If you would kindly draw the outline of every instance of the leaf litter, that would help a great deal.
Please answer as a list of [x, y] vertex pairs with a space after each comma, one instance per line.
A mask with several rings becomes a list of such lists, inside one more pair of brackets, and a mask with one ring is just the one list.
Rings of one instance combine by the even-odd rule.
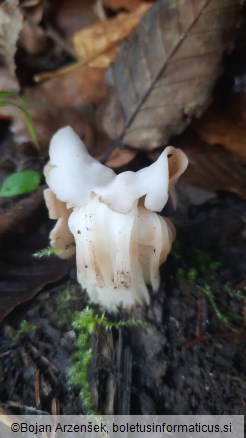
[[232, 43], [235, 37], [235, 29], [238, 23], [241, 8], [240, 1], [234, 0], [222, 2], [218, 0], [190, 2], [189, 0], [176, 2], [161, 0], [146, 13], [135, 33], [126, 40], [118, 53], [116, 60], [109, 69], [107, 73], [107, 80], [109, 88], [109, 101], [104, 111], [102, 123], [109, 136], [132, 146], [140, 148], [152, 149], [166, 143], [171, 135], [178, 134], [188, 125], [193, 117], [199, 117], [210, 102], [212, 89], [217, 78], [221, 71], [222, 56], [224, 52]]

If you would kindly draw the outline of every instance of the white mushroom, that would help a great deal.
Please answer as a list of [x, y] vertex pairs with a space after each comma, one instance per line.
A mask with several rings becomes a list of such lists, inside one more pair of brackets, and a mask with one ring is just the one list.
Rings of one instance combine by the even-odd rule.
[[[45, 175], [49, 188], [45, 197], [52, 219], [60, 218], [51, 234], [51, 245], [63, 248], [62, 257], [72, 256], [72, 244], [75, 239], [78, 281], [87, 292], [91, 300], [102, 305], [110, 311], [116, 311], [119, 307], [128, 308], [145, 303], [149, 304], [150, 299], [148, 285], [156, 292], [159, 286], [159, 267], [166, 259], [175, 237], [175, 231], [172, 223], [154, 212], [162, 210], [168, 199], [168, 193], [188, 164], [187, 158], [181, 150], [170, 147], [166, 148], [155, 163], [135, 173], [128, 171], [117, 175], [111, 170], [91, 157], [80, 139], [70, 127], [64, 127], [53, 136], [50, 146], [50, 161], [45, 168]], [[170, 166], [168, 155], [171, 155]]]

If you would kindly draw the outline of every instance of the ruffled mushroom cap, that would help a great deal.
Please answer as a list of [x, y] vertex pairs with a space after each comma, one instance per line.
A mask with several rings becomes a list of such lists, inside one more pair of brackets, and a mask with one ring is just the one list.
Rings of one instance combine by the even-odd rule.
[[175, 230], [171, 222], [155, 213], [162, 210], [167, 201], [169, 192], [173, 193], [173, 186], [188, 163], [187, 158], [181, 150], [170, 147], [166, 148], [154, 164], [135, 173], [130, 171], [117, 175], [110, 169], [90, 157], [83, 143], [70, 127], [64, 127], [53, 136], [50, 146], [50, 161], [45, 168], [45, 174], [50, 190], [46, 191], [45, 197], [52, 219], [60, 218], [51, 234], [51, 244], [63, 249], [63, 258], [72, 255], [74, 239], [76, 244], [77, 272], [79, 281], [92, 300], [104, 306], [110, 311], [116, 311], [119, 307], [130, 308], [139, 304], [149, 303], [150, 299], [147, 284], [156, 292], [159, 286], [159, 267], [166, 259], [175, 237]]
[[56, 195], [58, 199], [67, 203], [68, 208], [78, 207], [88, 202], [93, 187], [107, 184], [115, 178], [115, 173], [110, 169], [100, 163], [89, 155], [83, 143], [79, 137], [71, 127], [65, 127], [61, 129], [52, 137], [50, 145], [50, 161], [45, 167], [44, 172], [47, 183], [51, 189]]
[[177, 182], [179, 178], [186, 169], [188, 165], [188, 159], [184, 153], [179, 149], [172, 146], [167, 146], [165, 150], [166, 153], [168, 158], [168, 170], [169, 176], [168, 191], [172, 201], [174, 209], [175, 207], [176, 209], [177, 202], [177, 198], [175, 189], [175, 185]]
[[[101, 202], [105, 203], [113, 210], [122, 213], [126, 213], [130, 211], [134, 202], [145, 195], [144, 206], [151, 211], [161, 211], [167, 202], [169, 186], [172, 188], [180, 175], [187, 166], [188, 161], [185, 155], [180, 149], [176, 149], [170, 146], [165, 149], [156, 162], [149, 166], [136, 172], [127, 171], [117, 175], [110, 169], [100, 163], [89, 155], [83, 143], [71, 127], [64, 127], [57, 132], [52, 138], [50, 146], [50, 161], [44, 171], [48, 185], [60, 200], [67, 203], [68, 207], [78, 207], [87, 203], [92, 192], [97, 194]], [[169, 182], [169, 160], [168, 156], [171, 156], [170, 161], [171, 180]]]

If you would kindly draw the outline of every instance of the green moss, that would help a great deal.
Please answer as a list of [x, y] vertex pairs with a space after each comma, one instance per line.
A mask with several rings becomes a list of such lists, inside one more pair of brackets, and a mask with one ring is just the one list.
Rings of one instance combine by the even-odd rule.
[[[186, 281], [198, 288], [205, 294], [218, 319], [224, 323], [224, 324], [232, 327], [233, 323], [237, 322], [241, 319], [238, 315], [226, 309], [220, 304], [218, 299], [215, 294], [213, 285], [218, 274], [218, 270], [222, 265], [221, 261], [213, 254], [204, 252], [198, 249], [193, 249], [192, 253], [189, 256], [189, 265], [187, 262], [178, 267], [178, 278], [180, 282]], [[223, 285], [223, 292], [228, 295], [232, 299], [239, 301], [243, 299], [245, 295], [242, 290], [236, 290], [227, 285]]]
[[186, 264], [178, 268], [178, 276], [179, 280], [186, 280], [190, 282], [188, 283], [195, 284], [199, 278], [205, 280], [212, 277], [221, 266], [221, 262], [215, 258], [213, 255], [196, 249], [193, 253], [191, 259], [190, 265]]
[[221, 262], [215, 258], [214, 257], [211, 253], [207, 253], [200, 250], [195, 250], [195, 253], [196, 265], [199, 273], [203, 278], [208, 276], [214, 273], [217, 269], [221, 267]]
[[243, 301], [245, 297], [246, 289], [246, 287], [244, 287], [241, 289], [236, 289], [227, 284], [224, 287], [225, 292], [229, 295], [230, 298], [236, 299], [240, 301]]
[[32, 323], [26, 320], [23, 320], [20, 324], [19, 328], [18, 328], [14, 337], [15, 341], [17, 342], [25, 335], [33, 332], [36, 330], [36, 326]]
[[216, 314], [218, 319], [224, 323], [225, 325], [230, 326], [232, 325], [233, 320], [238, 319], [237, 315], [234, 314], [236, 313], [233, 313], [222, 308], [219, 304], [216, 299], [216, 297], [212, 288], [211, 285], [205, 284], [204, 286], [200, 288], [202, 291], [207, 297], [213, 309]]
[[88, 306], [81, 312], [75, 312], [72, 326], [75, 330], [77, 334], [77, 338], [75, 346], [76, 350], [72, 357], [73, 364], [69, 371], [69, 383], [79, 385], [82, 387], [80, 394], [83, 404], [88, 414], [95, 414], [95, 409], [93, 404], [88, 371], [88, 367], [90, 364], [92, 359], [91, 340], [91, 336], [99, 328], [109, 331], [113, 329], [118, 329], [122, 327], [126, 327], [139, 326], [146, 327], [147, 323], [141, 320], [127, 319], [129, 320], [121, 320], [117, 322], [110, 321], [106, 316], [105, 313], [99, 315], [91, 308]]
[[44, 248], [40, 250], [33, 254], [33, 257], [39, 258], [48, 257], [55, 255], [59, 255], [60, 254], [62, 250], [59, 248], [53, 247], [49, 246], [51, 247]]

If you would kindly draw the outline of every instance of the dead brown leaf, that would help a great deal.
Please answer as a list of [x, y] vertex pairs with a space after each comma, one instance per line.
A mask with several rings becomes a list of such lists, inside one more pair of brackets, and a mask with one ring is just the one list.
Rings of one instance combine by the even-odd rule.
[[183, 176], [183, 178], [195, 186], [214, 192], [215, 191], [228, 191], [236, 194], [246, 200], [246, 169], [240, 158], [218, 145], [212, 146], [204, 142], [194, 133], [190, 132], [182, 134], [174, 144], [181, 147], [188, 157], [189, 161], [189, 165]]
[[[75, 34], [79, 52], [79, 56], [88, 56], [79, 63], [61, 68], [57, 70], [36, 75], [35, 80], [43, 82], [36, 87], [24, 90], [26, 97], [30, 98], [31, 104], [31, 114], [37, 123], [38, 136], [41, 143], [47, 142], [49, 137], [45, 134], [50, 125], [55, 126], [52, 108], [59, 107], [57, 114], [57, 119], [63, 120], [64, 124], [69, 124], [74, 127], [70, 120], [72, 111], [73, 115], [77, 111], [74, 107], [89, 103], [96, 103], [105, 96], [105, 87], [104, 80], [105, 67], [110, 63], [115, 52], [115, 46], [112, 54], [112, 44], [116, 45], [127, 34], [132, 30], [148, 7], [144, 4], [133, 14], [122, 14], [115, 19], [102, 21]], [[40, 121], [43, 117], [44, 112], [40, 107], [40, 117], [35, 114], [33, 98], [40, 102], [51, 104], [51, 108], [48, 108], [49, 118], [45, 127]], [[16, 126], [16, 115], [13, 128], [20, 138], [22, 133], [23, 123], [21, 127], [17, 124], [21, 116], [19, 114]], [[100, 67], [96, 67], [91, 64], [82, 64], [94, 58], [98, 60]], [[66, 109], [68, 115], [66, 122], [61, 114]], [[74, 108], [68, 112], [69, 107]], [[76, 9], [79, 5], [75, 2]], [[7, 114], [4, 109], [3, 114]], [[125, 17], [130, 18], [126, 21]]]
[[[50, 139], [56, 130], [66, 125], [72, 126], [81, 138], [83, 138], [90, 147], [94, 144], [94, 132], [95, 134], [94, 122], [92, 116], [88, 111], [84, 111], [71, 107], [66, 107], [60, 108], [53, 105], [45, 100], [37, 99], [30, 99], [26, 98], [26, 106], [34, 124], [39, 142], [40, 150], [41, 155], [47, 156]], [[17, 108], [9, 106], [1, 108], [1, 114], [2, 114], [12, 120], [11, 130], [14, 135], [15, 142], [19, 144], [25, 142], [33, 142], [28, 131], [25, 119], [22, 112]]]
[[36, 97], [45, 99], [50, 103], [54, 104], [59, 107], [72, 106], [76, 106], [88, 103], [94, 103], [101, 99], [105, 96], [105, 86], [103, 81], [104, 75], [104, 69], [98, 68], [93, 68], [83, 65], [76, 64], [69, 67], [66, 67], [52, 72], [48, 72], [38, 76], [41, 79], [48, 79], [32, 89], [27, 89], [26, 94], [31, 97]]
[[127, 148], [122, 149], [116, 148], [110, 156], [110, 158], [106, 161], [106, 165], [109, 167], [114, 168], [118, 168], [122, 166], [127, 164], [134, 159], [137, 153], [137, 151], [126, 147]]
[[[87, 110], [87, 108], [84, 110], [70, 106], [63, 106], [59, 107], [52, 104], [52, 98], [45, 100], [41, 93], [33, 93], [31, 89], [27, 91], [27, 97], [25, 98], [26, 106], [35, 126], [39, 142], [41, 156], [47, 156], [50, 140], [55, 131], [62, 127], [68, 125], [72, 126], [79, 136], [83, 139], [90, 154], [99, 159], [101, 159], [110, 146], [111, 141], [105, 134], [98, 129], [96, 122], [94, 113]], [[14, 135], [14, 139], [17, 144], [21, 144], [24, 142], [32, 142], [22, 112], [14, 107], [4, 107], [0, 109], [2, 110], [5, 117], [12, 120], [11, 130]], [[122, 163], [126, 163], [126, 157], [124, 151], [121, 159]], [[130, 160], [134, 152], [128, 154]]]
[[2, 202], [0, 202], [0, 209], [2, 210], [0, 216], [0, 237], [7, 233], [21, 231], [29, 226], [31, 222], [33, 222], [34, 217], [40, 216], [41, 209], [43, 205], [43, 189], [39, 189], [39, 190], [29, 196], [19, 200], [16, 203], [12, 202], [9, 208], [2, 208]]
[[116, 49], [119, 43], [134, 30], [137, 25], [144, 14], [150, 7], [150, 3], [142, 3], [136, 10], [131, 13], [120, 13], [115, 17], [111, 19], [103, 20], [74, 34], [73, 39], [75, 50], [81, 62], [88, 63], [92, 67], [106, 68], [114, 59], [116, 53]]
[[1, 241], [1, 248], [0, 261], [1, 265], [0, 282], [0, 321], [5, 317], [18, 305], [31, 299], [47, 284], [58, 281], [64, 277], [73, 261], [65, 261], [55, 257], [39, 259], [34, 258], [33, 254], [39, 250], [48, 246], [47, 238], [40, 232], [32, 233], [28, 232], [23, 234], [10, 234], [7, 239]]
[[69, 39], [73, 36], [75, 32], [80, 31], [82, 28], [90, 26], [96, 23], [99, 19], [95, 10], [95, 0], [68, 0], [61, 0], [57, 5], [57, 10], [55, 14], [55, 21], [58, 27], [62, 32], [65, 38]]
[[172, 135], [180, 133], [190, 122], [192, 117], [199, 117], [209, 103], [214, 82], [220, 73], [222, 56], [226, 48], [231, 47], [242, 6], [240, 0], [198, 0], [194, 2], [187, 0], [159, 0], [144, 16], [136, 30], [128, 39], [124, 41], [117, 55], [116, 60], [109, 68], [106, 76], [110, 91], [109, 98], [105, 106], [102, 124], [109, 137], [138, 148], [152, 149], [166, 142]]
[[194, 128], [203, 140], [210, 144], [218, 144], [222, 145], [232, 152], [245, 159], [246, 157], [246, 95], [243, 93], [233, 95], [229, 101], [221, 104], [216, 102], [209, 108], [201, 118], [194, 123]]

